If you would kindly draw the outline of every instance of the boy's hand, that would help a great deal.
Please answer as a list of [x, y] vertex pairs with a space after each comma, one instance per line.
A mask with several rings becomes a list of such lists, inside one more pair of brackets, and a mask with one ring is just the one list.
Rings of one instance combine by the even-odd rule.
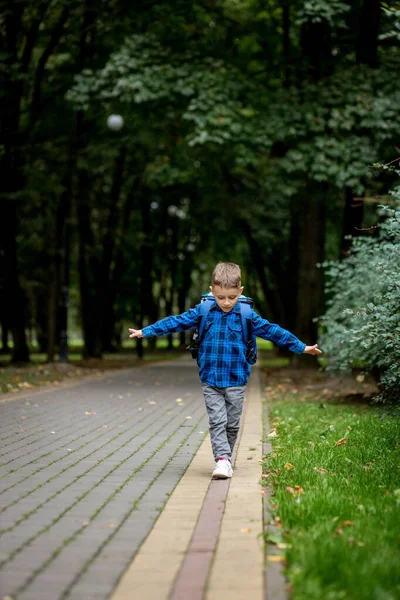
[[130, 336], [128, 337], [132, 338], [136, 338], [134, 337], [142, 338], [143, 337], [142, 330], [138, 330], [130, 328], [129, 327], [129, 332], [131, 332]]
[[306, 346], [306, 347], [303, 352], [305, 354], [318, 355], [322, 354], [322, 351], [318, 348], [318, 344], [316, 344], [312, 346]]

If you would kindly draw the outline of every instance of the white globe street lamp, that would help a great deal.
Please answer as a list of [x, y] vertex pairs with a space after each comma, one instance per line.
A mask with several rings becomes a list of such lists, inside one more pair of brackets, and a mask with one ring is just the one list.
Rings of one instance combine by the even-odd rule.
[[117, 131], [121, 130], [124, 125], [124, 120], [122, 116], [120, 115], [115, 114], [111, 114], [107, 119], [107, 125], [109, 129], [113, 131]]

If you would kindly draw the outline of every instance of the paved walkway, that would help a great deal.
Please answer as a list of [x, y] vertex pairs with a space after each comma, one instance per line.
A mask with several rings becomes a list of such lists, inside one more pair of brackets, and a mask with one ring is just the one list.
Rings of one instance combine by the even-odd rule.
[[262, 445], [262, 416], [258, 371], [254, 371], [247, 396], [234, 478], [230, 481], [209, 481], [213, 463], [207, 429], [208, 423], [195, 364], [189, 358], [113, 374], [66, 388], [26, 396], [1, 405], [0, 498], [0, 597], [8, 596], [16, 600], [137, 600], [242, 600], [262, 600], [265, 596], [262, 533], [262, 497], [260, 488]]

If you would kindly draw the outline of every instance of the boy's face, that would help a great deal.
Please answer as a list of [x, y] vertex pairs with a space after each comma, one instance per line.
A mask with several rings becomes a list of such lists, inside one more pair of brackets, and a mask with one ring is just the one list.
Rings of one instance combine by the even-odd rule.
[[210, 290], [216, 299], [216, 303], [223, 312], [230, 312], [234, 307], [243, 291], [244, 287], [236, 288], [226, 288], [216, 285], [210, 286]]

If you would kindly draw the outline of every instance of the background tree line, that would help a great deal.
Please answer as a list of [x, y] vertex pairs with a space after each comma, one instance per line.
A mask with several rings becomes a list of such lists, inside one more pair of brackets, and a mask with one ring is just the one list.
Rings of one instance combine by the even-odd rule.
[[[320, 0], [170, 1], [139, 0], [132, 4], [119, 0], [2, 0], [0, 32], [2, 53], [1, 132], [1, 250], [0, 309], [4, 351], [12, 334], [12, 361], [28, 361], [27, 330], [35, 330], [42, 350], [53, 360], [66, 325], [68, 295], [78, 307], [85, 356], [99, 357], [120, 344], [122, 322], [143, 325], [175, 310], [184, 311], [208, 285], [209, 272], [216, 260], [231, 260], [244, 265], [246, 292], [255, 298], [258, 310], [311, 344], [317, 337], [316, 317], [324, 312], [323, 271], [316, 264], [348, 255], [351, 236], [376, 221], [375, 207], [354, 199], [386, 193], [395, 174], [382, 176], [371, 164], [393, 160], [400, 130], [398, 82], [399, 42], [385, 4], [376, 0]], [[123, 115], [125, 125], [120, 132], [109, 131], [105, 122], [111, 113]]]

